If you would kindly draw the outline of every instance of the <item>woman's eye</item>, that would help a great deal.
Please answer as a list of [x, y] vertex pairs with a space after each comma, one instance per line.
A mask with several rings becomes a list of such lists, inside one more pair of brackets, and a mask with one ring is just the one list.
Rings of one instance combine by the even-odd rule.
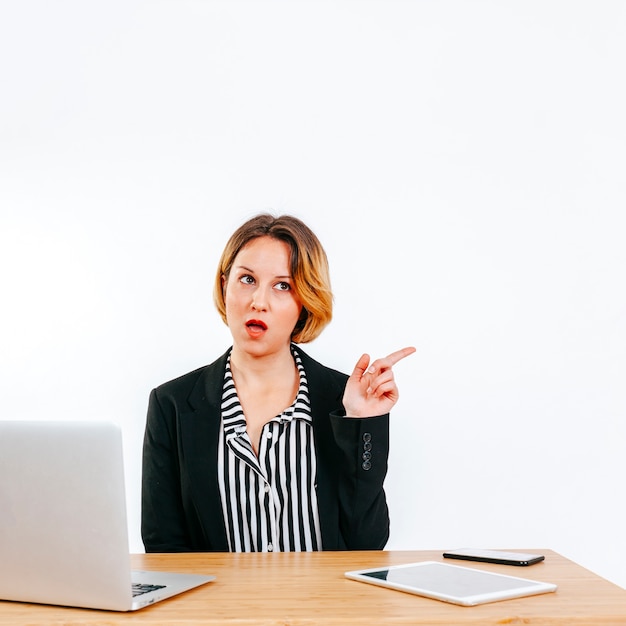
[[276, 288], [281, 291], [287, 291], [291, 290], [291, 285], [286, 282], [282, 281], [276, 284]]
[[244, 284], [249, 285], [254, 283], [254, 279], [252, 276], [248, 275], [244, 275], [239, 278], [240, 282]]

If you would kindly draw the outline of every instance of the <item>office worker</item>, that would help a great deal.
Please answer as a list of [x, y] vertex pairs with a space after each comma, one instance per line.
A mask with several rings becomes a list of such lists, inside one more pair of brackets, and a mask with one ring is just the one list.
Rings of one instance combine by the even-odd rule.
[[236, 229], [223, 251], [213, 292], [217, 309], [232, 334], [232, 346], [215, 362], [159, 386], [150, 393], [144, 440], [142, 490], [142, 538], [147, 552], [217, 551], [304, 551], [384, 548], [389, 534], [389, 516], [383, 484], [387, 469], [389, 437], [389, 412], [399, 397], [391, 367], [414, 351], [410, 346], [371, 362], [367, 353], [360, 357], [350, 377], [316, 362], [299, 346], [316, 338], [332, 317], [332, 297], [326, 253], [315, 234], [296, 217], [259, 214]]

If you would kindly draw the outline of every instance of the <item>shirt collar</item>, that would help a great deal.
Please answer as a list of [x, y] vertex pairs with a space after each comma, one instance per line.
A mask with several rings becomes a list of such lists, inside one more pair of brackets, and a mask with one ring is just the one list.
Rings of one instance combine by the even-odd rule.
[[[279, 415], [271, 419], [270, 422], [289, 423], [295, 419], [304, 421], [311, 424], [312, 422], [308, 392], [308, 385], [305, 371], [299, 353], [292, 343], [291, 350], [299, 375], [299, 385], [295, 401]], [[226, 436], [242, 436], [246, 431], [246, 421], [234, 385], [230, 363], [230, 352], [227, 357], [222, 400], [227, 394], [234, 393], [230, 412], [240, 415], [237, 419], [224, 420], [224, 432]]]

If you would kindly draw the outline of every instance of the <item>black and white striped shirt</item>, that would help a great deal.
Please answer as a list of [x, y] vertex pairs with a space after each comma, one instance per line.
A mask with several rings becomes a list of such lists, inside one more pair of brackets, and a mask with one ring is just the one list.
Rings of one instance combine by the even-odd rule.
[[246, 430], [246, 420], [236, 392], [228, 356], [222, 396], [222, 424], [218, 449], [218, 481], [230, 552], [255, 551], [314, 551], [322, 549], [321, 535], [316, 493], [316, 461], [309, 396], [306, 375], [297, 351], [292, 347], [292, 351], [299, 374], [299, 389], [294, 404], [265, 425], [261, 433], [258, 456], [254, 452]]

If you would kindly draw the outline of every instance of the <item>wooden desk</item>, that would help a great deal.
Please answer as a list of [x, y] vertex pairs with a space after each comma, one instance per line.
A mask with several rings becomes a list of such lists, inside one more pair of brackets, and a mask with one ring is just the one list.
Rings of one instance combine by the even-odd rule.
[[[200, 588], [133, 613], [123, 613], [0, 602], [0, 624], [13, 626], [34, 625], [88, 625], [149, 624], [163, 626], [170, 624], [203, 625], [254, 624], [291, 626], [341, 624], [382, 626], [397, 624], [469, 624], [485, 626], [494, 624], [591, 625], [626, 625], [626, 591], [549, 550], [539, 550], [547, 556], [543, 563], [524, 568], [489, 564], [465, 563], [469, 566], [555, 583], [559, 586], [557, 592], [516, 600], [509, 600], [473, 607], [462, 607], [346, 579], [343, 574], [347, 570], [429, 560], [442, 560], [441, 551], [419, 551], [283, 553], [132, 555], [134, 569], [214, 573], [218, 579]], [[463, 565], [461, 561], [447, 561]]]

